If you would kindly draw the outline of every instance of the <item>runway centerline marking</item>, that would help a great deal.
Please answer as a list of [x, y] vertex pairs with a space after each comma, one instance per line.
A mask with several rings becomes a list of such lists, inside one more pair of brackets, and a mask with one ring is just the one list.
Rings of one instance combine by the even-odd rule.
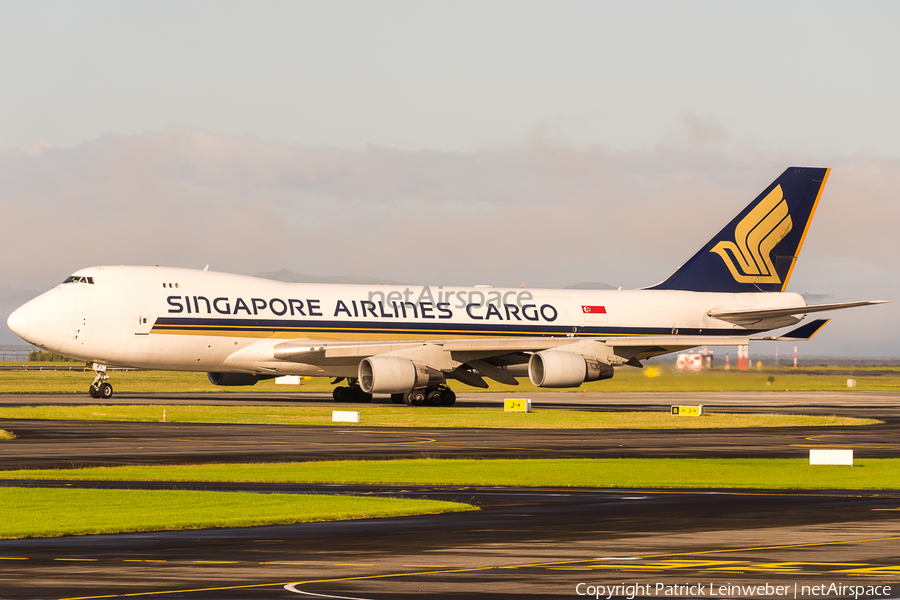
[[97, 561], [100, 559], [92, 558], [56, 558], [52, 560], [59, 561]]
[[240, 562], [238, 561], [210, 561], [196, 560], [191, 562], [194, 562], [192, 563], [207, 564], [237, 564]]
[[723, 553], [734, 552], [762, 550], [772, 550], [793, 548], [836, 545], [884, 541], [891, 541], [900, 540], [900, 536], [891, 536], [893, 537], [858, 539], [853, 540], [822, 542], [814, 542], [799, 544], [792, 544], [743, 548], [715, 550], [692, 552], [675, 553], [656, 555], [650, 555], [645, 558], [652, 558], [670, 556], [685, 556], [701, 554]]
[[857, 575], [879, 576], [900, 574], [900, 566], [883, 566], [881, 567], [871, 567], [856, 569], [850, 569], [833, 571], [837, 573], [844, 573], [850, 575], [858, 574]]

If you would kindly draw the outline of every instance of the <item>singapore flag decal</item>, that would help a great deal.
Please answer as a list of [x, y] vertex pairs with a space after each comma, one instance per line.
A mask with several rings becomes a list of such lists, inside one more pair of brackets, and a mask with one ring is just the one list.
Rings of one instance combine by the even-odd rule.
[[581, 305], [584, 321], [586, 323], [603, 323], [607, 322], [607, 312], [605, 306], [587, 305]]

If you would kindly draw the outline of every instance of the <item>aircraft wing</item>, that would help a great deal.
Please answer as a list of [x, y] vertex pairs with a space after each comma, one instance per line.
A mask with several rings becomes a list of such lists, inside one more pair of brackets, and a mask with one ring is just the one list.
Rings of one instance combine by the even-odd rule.
[[476, 387], [486, 387], [482, 376], [507, 384], [516, 384], [514, 377], [526, 375], [521, 369], [528, 363], [531, 354], [548, 350], [577, 353], [610, 365], [626, 365], [641, 367], [640, 361], [659, 355], [700, 346], [731, 346], [748, 344], [750, 338], [745, 336], [651, 336], [618, 337], [611, 336], [586, 338], [561, 337], [525, 338], [494, 338], [383, 342], [350, 342], [308, 339], [287, 341], [274, 345], [274, 362], [293, 362], [324, 366], [355, 366], [365, 358], [382, 355], [404, 357]]
[[276, 345], [274, 349], [274, 359], [283, 361], [315, 364], [317, 359], [359, 359], [371, 356], [413, 350], [427, 346], [438, 347], [441, 351], [485, 358], [525, 352], [535, 352], [552, 349], [575, 351], [587, 342], [602, 344], [611, 348], [646, 349], [659, 349], [668, 352], [699, 346], [730, 346], [747, 344], [750, 338], [746, 336], [668, 336], [652, 337], [637, 336], [633, 337], [611, 337], [581, 338], [559, 337], [527, 338], [497, 338], [383, 342], [347, 342], [309, 339], [288, 341]]

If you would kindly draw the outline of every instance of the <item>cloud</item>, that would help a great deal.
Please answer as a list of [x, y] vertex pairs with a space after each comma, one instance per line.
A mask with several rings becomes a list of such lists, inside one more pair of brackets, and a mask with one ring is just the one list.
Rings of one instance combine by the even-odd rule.
[[[1, 268], [7, 285], [20, 289], [46, 289], [79, 267], [103, 264], [160, 264], [249, 273], [285, 268], [313, 275], [361, 275], [422, 283], [518, 285], [558, 287], [586, 280], [630, 287], [650, 285], [665, 277], [789, 165], [809, 163], [808, 157], [756, 152], [703, 150], [704, 144], [726, 135], [717, 123], [688, 119], [699, 145], [663, 145], [640, 152], [620, 152], [601, 147], [578, 149], [546, 141], [468, 152], [408, 151], [372, 146], [355, 150], [301, 145], [178, 127], [126, 137], [111, 135], [64, 150], [41, 145], [39, 152], [16, 149], [0, 151], [0, 195], [7, 257]], [[861, 292], [892, 299], [897, 293], [896, 271], [900, 253], [893, 230], [900, 219], [900, 204], [893, 199], [900, 184], [900, 161], [871, 157], [830, 158], [834, 168], [790, 289], [857, 298]]]
[[677, 116], [677, 120], [679, 127], [678, 131], [674, 138], [689, 148], [722, 148], [730, 139], [729, 132], [715, 115], [705, 115], [689, 112], [684, 112]]

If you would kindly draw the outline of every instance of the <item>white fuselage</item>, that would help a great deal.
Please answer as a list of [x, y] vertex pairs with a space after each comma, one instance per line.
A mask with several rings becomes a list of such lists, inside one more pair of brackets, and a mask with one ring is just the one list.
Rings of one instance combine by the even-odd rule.
[[[274, 345], [289, 340], [432, 341], [465, 338], [668, 336], [672, 335], [739, 336], [793, 324], [800, 320], [792, 316], [761, 321], [748, 328], [708, 316], [713, 310], [762, 309], [806, 306], [801, 296], [793, 293], [718, 293], [660, 290], [607, 290], [476, 288], [426, 286], [299, 284], [229, 274], [176, 268], [109, 266], [85, 268], [74, 274], [76, 281], [61, 284], [22, 306], [9, 319], [10, 326], [21, 338], [50, 351], [89, 362], [169, 370], [198, 371], [253, 371], [258, 364], [271, 362]], [[278, 374], [348, 375], [312, 365], [285, 362]]]

